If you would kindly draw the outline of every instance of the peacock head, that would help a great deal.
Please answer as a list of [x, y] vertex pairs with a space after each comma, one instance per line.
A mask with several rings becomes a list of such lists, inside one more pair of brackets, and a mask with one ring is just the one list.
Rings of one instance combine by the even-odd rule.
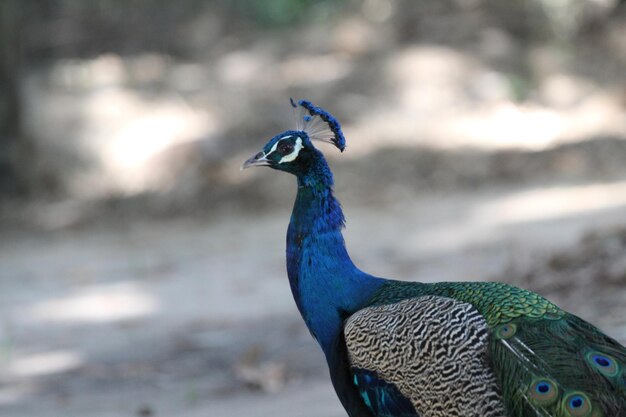
[[291, 99], [291, 104], [295, 111], [297, 130], [288, 130], [270, 139], [260, 152], [244, 162], [241, 169], [256, 166], [266, 166], [294, 174], [298, 176], [307, 172], [313, 166], [313, 162], [321, 157], [320, 152], [312, 145], [312, 140], [318, 140], [331, 143], [341, 151], [345, 150], [345, 139], [338, 122], [332, 115], [308, 101], [302, 100], [297, 103]]

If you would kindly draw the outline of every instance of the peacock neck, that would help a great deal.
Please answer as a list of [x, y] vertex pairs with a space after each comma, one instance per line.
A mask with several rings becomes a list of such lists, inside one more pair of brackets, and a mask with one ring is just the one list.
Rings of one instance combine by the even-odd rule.
[[298, 176], [298, 191], [287, 235], [287, 269], [292, 292], [299, 310], [310, 330], [328, 356], [347, 316], [363, 306], [383, 281], [361, 271], [354, 265], [347, 252], [341, 230], [344, 225], [344, 218], [339, 202], [334, 198], [332, 188], [332, 175], [322, 159], [323, 166], [316, 171], [318, 175]]

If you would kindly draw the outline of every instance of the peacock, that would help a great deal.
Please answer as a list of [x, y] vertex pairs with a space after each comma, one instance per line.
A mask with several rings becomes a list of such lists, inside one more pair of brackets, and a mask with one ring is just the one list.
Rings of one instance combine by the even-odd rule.
[[322, 153], [313, 144], [314, 139], [331, 143], [344, 152], [345, 138], [339, 123], [330, 113], [306, 100], [291, 101], [297, 123], [296, 130], [288, 130], [271, 138], [261, 151], [246, 161], [241, 167], [265, 166], [296, 175], [297, 193], [287, 233], [286, 260], [289, 283], [297, 306], [308, 328], [325, 355], [333, 386], [348, 416], [356, 417], [626, 417], [626, 348], [584, 320], [565, 311], [536, 293], [499, 282], [448, 282], [426, 283], [398, 281], [373, 276], [357, 268], [347, 252], [341, 231], [346, 223], [341, 207], [333, 192], [333, 176]]

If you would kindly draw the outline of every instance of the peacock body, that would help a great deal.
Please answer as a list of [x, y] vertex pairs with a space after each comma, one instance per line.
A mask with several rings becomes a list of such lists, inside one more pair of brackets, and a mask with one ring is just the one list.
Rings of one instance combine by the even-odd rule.
[[242, 168], [265, 165], [297, 176], [298, 190], [287, 234], [287, 271], [292, 292], [301, 315], [326, 356], [333, 385], [349, 416], [358, 417], [626, 417], [626, 348], [587, 322], [564, 311], [538, 294], [498, 282], [445, 282], [430, 284], [389, 280], [372, 276], [358, 269], [348, 255], [341, 232], [345, 220], [340, 205], [333, 195], [333, 176], [322, 154], [312, 144], [312, 140], [328, 141], [344, 151], [345, 140], [339, 124], [330, 114], [307, 101], [291, 102], [297, 113], [298, 129], [284, 132], [272, 138], [258, 154], [246, 161]]

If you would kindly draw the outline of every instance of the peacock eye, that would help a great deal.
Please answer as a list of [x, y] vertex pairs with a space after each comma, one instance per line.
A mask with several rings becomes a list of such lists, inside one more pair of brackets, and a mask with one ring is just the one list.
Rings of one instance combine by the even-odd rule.
[[616, 360], [610, 356], [599, 352], [592, 351], [586, 354], [586, 358], [587, 360], [593, 368], [602, 374], [609, 377], [616, 377], [620, 372], [620, 366]]
[[539, 378], [533, 381], [528, 391], [528, 395], [531, 400], [535, 403], [543, 406], [547, 406], [552, 404], [557, 400], [559, 395], [558, 386], [551, 380], [544, 378]]
[[283, 155], [287, 155], [293, 152], [294, 148], [294, 144], [288, 141], [281, 141], [278, 145], [277, 149], [279, 153]]

